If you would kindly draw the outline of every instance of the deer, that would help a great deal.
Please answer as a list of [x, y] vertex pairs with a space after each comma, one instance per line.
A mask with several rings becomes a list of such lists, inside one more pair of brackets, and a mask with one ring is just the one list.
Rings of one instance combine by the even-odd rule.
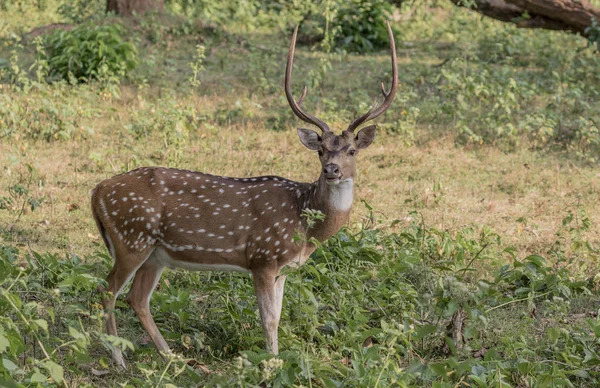
[[[246, 178], [227, 177], [180, 169], [156, 167], [142, 167], [102, 181], [92, 190], [91, 203], [93, 218], [114, 263], [104, 285], [99, 286], [108, 335], [119, 336], [114, 312], [116, 299], [127, 283], [134, 278], [126, 299], [161, 355], [169, 354], [171, 350], [159, 330], [150, 312], [150, 298], [165, 268], [189, 270], [237, 271], [251, 273], [267, 350], [278, 355], [278, 328], [281, 315], [286, 275], [281, 273], [283, 268], [302, 266], [316, 248], [313, 238], [322, 243], [339, 231], [348, 221], [353, 200], [357, 154], [373, 143], [376, 125], [365, 126], [356, 133], [356, 129], [381, 115], [390, 107], [398, 88], [398, 76], [395, 41], [391, 27], [388, 21], [392, 72], [392, 82], [389, 91], [381, 84], [383, 100], [356, 119], [337, 136], [325, 122], [306, 112], [301, 105], [308, 91], [305, 85], [298, 101], [292, 96], [291, 81], [298, 25], [294, 30], [287, 58], [284, 86], [286, 98], [293, 113], [301, 120], [318, 128], [321, 133], [305, 128], [296, 129], [301, 143], [308, 149], [317, 152], [321, 167], [318, 179], [311, 183], [301, 183], [277, 176], [261, 176]], [[303, 212], [307, 209], [318, 210], [326, 216], [309, 228]], [[111, 357], [117, 365], [126, 368], [121, 350], [114, 346]], [[295, 241], [294, 234], [300, 234], [306, 237]]]

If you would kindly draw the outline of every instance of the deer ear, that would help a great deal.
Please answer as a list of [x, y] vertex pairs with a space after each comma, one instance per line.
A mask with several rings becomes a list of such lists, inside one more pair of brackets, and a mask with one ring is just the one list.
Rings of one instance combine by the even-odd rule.
[[355, 138], [356, 144], [357, 149], [363, 149], [368, 147], [373, 141], [375, 136], [376, 131], [376, 125], [373, 125], [362, 128], [357, 134]]
[[321, 137], [314, 131], [308, 129], [302, 128], [297, 129], [300, 140], [304, 146], [310, 149], [315, 151], [319, 149], [321, 145]]

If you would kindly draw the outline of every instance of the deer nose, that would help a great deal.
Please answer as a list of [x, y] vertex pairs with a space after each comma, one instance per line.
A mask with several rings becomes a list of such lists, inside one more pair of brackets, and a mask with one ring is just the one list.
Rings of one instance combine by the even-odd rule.
[[336, 164], [328, 164], [324, 167], [323, 171], [326, 177], [327, 178], [339, 178], [341, 175], [339, 166]]

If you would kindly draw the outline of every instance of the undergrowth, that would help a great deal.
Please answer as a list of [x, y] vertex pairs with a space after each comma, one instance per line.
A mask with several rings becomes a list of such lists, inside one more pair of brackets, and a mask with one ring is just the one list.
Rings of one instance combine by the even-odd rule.
[[[596, 164], [600, 153], [599, 56], [578, 37], [563, 33], [523, 30], [508, 24], [495, 23], [453, 8], [442, 7], [433, 12], [425, 12], [420, 2], [406, 4], [394, 11], [387, 2], [344, 4], [325, 0], [305, 7], [277, 6], [273, 3], [226, 4], [213, 9], [208, 2], [168, 2], [174, 16], [168, 20], [151, 15], [133, 25], [106, 24], [92, 28], [87, 23], [70, 30], [49, 32], [43, 40], [4, 38], [4, 54], [0, 53], [0, 77], [5, 80], [0, 108], [0, 135], [58, 140], [85, 135], [97, 116], [104, 118], [110, 115], [110, 108], [92, 117], [78, 114], [71, 103], [45, 96], [57, 94], [77, 99], [78, 88], [66, 88], [60, 83], [47, 84], [54, 73], [71, 83], [87, 82], [91, 92], [85, 104], [92, 108], [114, 98], [117, 105], [123, 87], [137, 88], [140, 99], [161, 106], [163, 98], [156, 88], [171, 89], [169, 82], [177, 84], [167, 103], [184, 107], [193, 104], [189, 95], [210, 96], [217, 90], [231, 91], [232, 86], [227, 77], [221, 79], [224, 70], [242, 84], [239, 102], [216, 114], [217, 125], [243, 125], [244, 117], [276, 129], [288, 128], [290, 121], [279, 87], [287, 36], [295, 23], [305, 19], [307, 32], [316, 22], [321, 40], [298, 59], [311, 90], [306, 103], [326, 119], [347, 122], [367, 110], [376, 88], [363, 89], [388, 78], [385, 50], [378, 59], [348, 54], [357, 45], [369, 50], [386, 48], [387, 40], [383, 20], [396, 12], [409, 13], [410, 18], [394, 25], [400, 58], [411, 57], [412, 63], [400, 62], [401, 84], [399, 96], [381, 126], [409, 144], [423, 138], [421, 133], [452, 136], [457, 144], [467, 147], [490, 145], [509, 151], [525, 148], [564, 153], [589, 163]], [[136, 133], [161, 135], [162, 125], [149, 127], [135, 109], [125, 119]], [[218, 49], [236, 39], [241, 42], [241, 49], [223, 53]], [[339, 73], [365, 74], [358, 80], [339, 79]], [[190, 53], [182, 59], [169, 47], [175, 46]], [[271, 41], [275, 33], [277, 43], [264, 46], [264, 35]], [[183, 15], [202, 18], [195, 25]], [[229, 21], [227, 30], [212, 25]], [[41, 99], [34, 104], [36, 113], [30, 115], [31, 101]], [[445, 16], [442, 24], [434, 20], [441, 15]], [[257, 32], [248, 34], [244, 26]], [[308, 62], [303, 55], [314, 57]], [[256, 114], [263, 109], [269, 114]], [[252, 102], [244, 105], [244, 97]], [[32, 12], [24, 6], [22, 12]]]
[[69, 31], [55, 31], [44, 38], [43, 60], [47, 61], [49, 76], [55, 75], [65, 80], [72, 78], [77, 82], [88, 82], [92, 79], [98, 79], [108, 74], [114, 75], [118, 79], [122, 77], [128, 72], [134, 70], [138, 63], [138, 54], [136, 48], [131, 42], [127, 42], [122, 39], [125, 30], [120, 24], [104, 25], [97, 26], [89, 23], [80, 25]]
[[[89, 259], [74, 255], [42, 254], [4, 245], [0, 251], [0, 350], [3, 360], [0, 371], [5, 386], [29, 385], [58, 386], [77, 380], [82, 387], [126, 383], [130, 386], [160, 386], [202, 384], [213, 386], [365, 386], [421, 386], [452, 387], [458, 384], [483, 387], [512, 386], [594, 386], [600, 376], [600, 300], [597, 295], [598, 280], [569, 269], [567, 263], [589, 254], [588, 260], [597, 260], [597, 250], [581, 237], [587, 222], [575, 226], [572, 214], [564, 219], [564, 238], [580, 247], [565, 258], [558, 249], [564, 240], [546, 254], [523, 257], [512, 247], [503, 247], [500, 236], [486, 228], [479, 231], [465, 229], [455, 235], [418, 223], [402, 227], [381, 224], [356, 230], [344, 229], [316, 250], [310, 262], [298, 271], [290, 271], [280, 330], [282, 352], [278, 358], [262, 351], [263, 343], [250, 277], [233, 274], [168, 272], [151, 301], [156, 321], [176, 354], [166, 361], [160, 360], [149, 340], [135, 341], [104, 335], [102, 310], [95, 291], [111, 261], [102, 252]], [[135, 317], [125, 303], [119, 302], [117, 315], [127, 339], [141, 338]], [[126, 350], [130, 364], [127, 374], [120, 374], [108, 367], [108, 351], [115, 346]], [[190, 359], [201, 360], [202, 368], [187, 365]], [[579, 314], [577, 305], [597, 306]]]

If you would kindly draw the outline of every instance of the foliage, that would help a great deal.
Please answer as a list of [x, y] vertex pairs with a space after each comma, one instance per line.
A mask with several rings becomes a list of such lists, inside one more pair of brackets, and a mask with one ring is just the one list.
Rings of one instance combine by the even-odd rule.
[[[72, 255], [62, 259], [54, 255], [41, 255], [34, 253], [22, 257], [16, 248], [1, 246], [0, 252], [0, 352], [3, 361], [0, 367], [0, 380], [3, 386], [18, 386], [22, 383], [46, 386], [63, 386], [67, 376], [83, 375], [83, 363], [90, 360], [87, 348], [94, 341], [99, 341], [109, 346], [132, 347], [128, 341], [89, 331], [83, 326], [81, 314], [92, 315], [98, 323], [101, 316], [85, 295], [95, 288], [100, 280], [91, 275], [90, 266], [82, 263], [79, 257]], [[71, 304], [64, 310], [60, 310], [61, 302], [67, 298]], [[68, 315], [56, 315], [56, 310]], [[26, 352], [26, 357], [21, 358], [22, 352]]]
[[[264, 0], [255, 1], [233, 0], [218, 2], [202, 0], [167, 0], [166, 5], [174, 12], [209, 20], [219, 23], [234, 21], [251, 30], [266, 27], [288, 28], [292, 25], [301, 22], [300, 41], [314, 41], [327, 40], [328, 30], [332, 31], [336, 47], [352, 52], [359, 53], [371, 52], [388, 47], [389, 43], [385, 21], [389, 20], [393, 10], [393, 6], [389, 1], [381, 0], [374, 1], [356, 0], [349, 1], [329, 0], [322, 0], [315, 2], [295, 2]], [[326, 52], [330, 49], [322, 46]]]
[[[97, 116], [99, 109], [88, 102], [89, 89], [82, 87], [76, 92], [63, 82], [49, 86], [42, 84], [24, 83], [24, 90], [15, 87], [12, 94], [7, 93], [0, 95], [0, 138], [8, 138], [21, 139], [28, 138], [48, 141], [65, 140], [88, 134], [92, 131], [90, 127], [81, 124], [81, 120]], [[38, 92], [30, 97], [24, 97], [28, 93], [24, 92], [35, 85]], [[16, 94], [20, 95], [24, 98], [10, 98]]]
[[73, 78], [78, 82], [87, 82], [91, 79], [99, 79], [111, 76], [121, 78], [138, 65], [138, 55], [137, 50], [133, 44], [123, 40], [124, 28], [118, 24], [105, 25], [83, 24], [68, 31], [62, 30], [53, 32], [45, 38], [46, 58], [51, 76], [56, 75], [65, 80]]
[[205, 70], [202, 64], [205, 58], [205, 47], [197, 44], [196, 49], [196, 54], [193, 62], [190, 62], [190, 67], [193, 73], [189, 80], [189, 82], [192, 87], [196, 87], [200, 86], [200, 81], [198, 80], [198, 76], [201, 71]]
[[389, 46], [389, 40], [385, 22], [389, 20], [392, 10], [391, 2], [384, 0], [378, 0], [374, 1], [366, 0], [352, 0], [342, 2], [339, 9], [335, 24], [338, 28], [336, 34], [336, 45], [350, 52], [361, 53], [371, 52], [385, 48]]
[[8, 196], [0, 196], [0, 210], [6, 210], [14, 215], [14, 222], [18, 221], [25, 211], [35, 211], [42, 203], [44, 199], [37, 196], [32, 193], [32, 185], [38, 181], [37, 173], [34, 167], [27, 163], [27, 176], [21, 176], [17, 182], [8, 187]]
[[595, 43], [596, 47], [596, 51], [600, 51], [600, 24], [596, 18], [592, 18], [591, 25], [585, 29], [585, 33], [587, 37], [588, 41], [588, 47], [592, 47]]
[[144, 138], [154, 133], [160, 133], [165, 147], [163, 151], [164, 159], [170, 163], [177, 163], [181, 156], [182, 146], [189, 137], [190, 133], [194, 133], [200, 122], [208, 118], [204, 115], [199, 113], [195, 107], [190, 105], [184, 106], [180, 103], [176, 103], [172, 98], [167, 98], [155, 102], [150, 102], [142, 101], [143, 108], [136, 111], [131, 123], [124, 126], [125, 130], [136, 139]]
[[[494, 23], [486, 19], [473, 19], [471, 15], [453, 8], [426, 13], [420, 3], [405, 3], [399, 11], [411, 17], [394, 24], [399, 51], [407, 55], [417, 51], [438, 65], [432, 67], [416, 64], [401, 65], [401, 89], [393, 107], [381, 123], [382, 128], [398, 134], [407, 145], [413, 143], [430, 128], [450, 134], [460, 146], [494, 146], [509, 151], [526, 148], [564, 152], [591, 163], [597, 163], [600, 150], [598, 91], [599, 57], [590, 50], [561, 50], [562, 47], [577, 47], [577, 38], [569, 35], [519, 29], [509, 24]], [[289, 31], [294, 24], [301, 22], [301, 33], [313, 31], [321, 41], [312, 51], [313, 60], [304, 62], [303, 48], [299, 46], [297, 64], [302, 67], [311, 88], [306, 104], [315, 107], [325, 119], [347, 122], [367, 109], [373, 93], [362, 90], [363, 86], [380, 82], [382, 71], [372, 72], [374, 68], [382, 68], [381, 57], [356, 58], [340, 52], [331, 55], [331, 50], [348, 36], [378, 36], [380, 45], [360, 44], [365, 47], [388, 47], [384, 21], [392, 10], [387, 2], [349, 3], [330, 0], [301, 5], [288, 2], [261, 1], [244, 3], [234, 0], [218, 4], [204, 1], [173, 1], [167, 2], [167, 8], [175, 14], [202, 18], [202, 23], [189, 19], [166, 19], [154, 14], [139, 20], [139, 27], [129, 29], [128, 35], [147, 46], [131, 81], [144, 92], [158, 85], [164, 86], [175, 76], [180, 90], [197, 89], [196, 93], [206, 96], [216, 87], [233, 88], [221, 70], [231, 64], [236, 84], [241, 84], [249, 99], [260, 99], [260, 105], [239, 98], [235, 106], [228, 104], [215, 115], [217, 124], [239, 125], [249, 118], [277, 130], [288, 128], [291, 115], [283, 107], [280, 93], [281, 57], [286, 45], [264, 44], [261, 38], [276, 31]], [[0, 124], [5, 137], [18, 133], [48, 140], [63, 139], [86, 134], [81, 127], [92, 127], [66, 107], [46, 98], [40, 121], [48, 124], [30, 126], [28, 117], [20, 118], [19, 109], [1, 112], [8, 119]], [[0, 69], [3, 78], [23, 89], [23, 94], [10, 96], [21, 109], [31, 87], [46, 89], [42, 81], [58, 70], [41, 47], [31, 69], [27, 70], [30, 63], [22, 59], [24, 48], [15, 44]], [[79, 74], [78, 82], [99, 78], [96, 90], [100, 98], [118, 97], [121, 91], [118, 82], [129, 66], [117, 60], [116, 70], [99, 60], [96, 72]], [[172, 41], [186, 46], [187, 52], [193, 53], [198, 37], [205, 52], [179, 59], [168, 55]], [[340, 75], [346, 71], [365, 74], [366, 79], [357, 78], [351, 94], [340, 88]], [[231, 38], [240, 41], [240, 50], [224, 57], [218, 48], [225, 42], [231, 47]], [[72, 61], [67, 55], [60, 55], [63, 77]], [[445, 23], [436, 22], [436, 12], [444, 12]], [[227, 31], [214, 26], [229, 21]], [[170, 105], [179, 105], [182, 98], [175, 96]], [[192, 71], [180, 68], [183, 62], [192, 65]], [[67, 36], [68, 32], [56, 32], [51, 37]], [[207, 80], [217, 80], [204, 87], [197, 86]], [[134, 118], [124, 126], [136, 126]], [[32, 70], [38, 83], [31, 81]], [[435, 43], [421, 43], [423, 38]], [[439, 51], [437, 46], [450, 48]], [[150, 97], [140, 97], [154, 103]]]
[[103, 12], [106, 8], [105, 1], [99, 0], [72, 0], [74, 1], [65, 2], [59, 5], [57, 9], [58, 13], [74, 23], [81, 23]]
[[[35, 382], [48, 386], [60, 385], [63, 379], [83, 379], [85, 386], [94, 384], [87, 375], [90, 362], [98, 376], [108, 373], [106, 356], [90, 358], [90, 350], [106, 354], [113, 345], [129, 350], [133, 374], [111, 377], [112, 384], [127, 382], [133, 386], [197, 385], [294, 386], [301, 385], [346, 386], [452, 386], [460, 381], [483, 387], [503, 385], [540, 384], [555, 380], [567, 385], [590, 386], [600, 377], [598, 346], [600, 327], [598, 318], [580, 320], [570, 326], [559, 323], [572, 315], [569, 303], [591, 296], [586, 282], [578, 281], [567, 269], [554, 266], [538, 254], [519, 259], [515, 249], [501, 247], [501, 238], [488, 229], [476, 234], [466, 228], [454, 237], [445, 232], [416, 223], [397, 230], [383, 227], [341, 231], [324, 245], [319, 245], [310, 263], [299, 270], [290, 271], [280, 332], [283, 353], [277, 358], [260, 350], [263, 341], [248, 277], [220, 274], [168, 273], [152, 301], [160, 328], [178, 353], [163, 364], [153, 356], [153, 348], [138, 347], [123, 339], [108, 336], [101, 330], [103, 317], [100, 306], [88, 298], [101, 280], [94, 276], [102, 272], [71, 253], [62, 258], [52, 254], [24, 253], [9, 245], [0, 248], [0, 352], [3, 358], [0, 373], [5, 383]], [[212, 355], [217, 358], [234, 358], [226, 370], [206, 375], [185, 363], [190, 358], [210, 359]], [[139, 327], [130, 311], [119, 308], [118, 320]], [[518, 305], [538, 318], [510, 317]], [[552, 321], [544, 330], [536, 331], [537, 322], [552, 316]], [[511, 264], [497, 266], [504, 254], [512, 258]], [[463, 328], [457, 333], [453, 327], [460, 315]], [[109, 265], [107, 256], [92, 258]], [[489, 268], [490, 276], [481, 276], [481, 268]], [[133, 337], [128, 328], [124, 337]], [[202, 294], [206, 302], [196, 300]]]

